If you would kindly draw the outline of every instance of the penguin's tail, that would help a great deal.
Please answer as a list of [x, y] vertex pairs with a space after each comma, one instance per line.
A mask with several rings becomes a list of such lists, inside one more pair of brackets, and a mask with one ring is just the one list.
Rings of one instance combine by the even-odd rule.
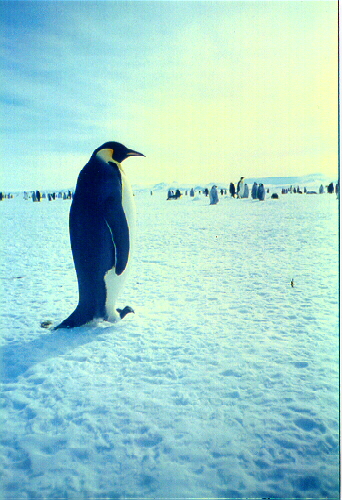
[[73, 313], [52, 330], [55, 330], [63, 328], [68, 328], [68, 329], [82, 326], [88, 323], [94, 319], [94, 316], [81, 309], [79, 305], [77, 307]]
[[81, 326], [80, 324], [76, 324], [71, 318], [71, 315], [70, 317], [61, 322], [60, 324], [53, 328], [54, 331], [60, 329], [67, 328], [69, 329], [74, 327]]

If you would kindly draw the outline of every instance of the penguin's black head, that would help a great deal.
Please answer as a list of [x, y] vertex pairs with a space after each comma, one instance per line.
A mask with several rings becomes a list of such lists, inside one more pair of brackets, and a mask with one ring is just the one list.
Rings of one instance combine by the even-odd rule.
[[119, 163], [121, 163], [127, 158], [131, 156], [146, 156], [138, 152], [127, 148], [123, 145], [117, 142], [110, 141], [105, 143], [94, 151], [93, 156], [94, 156], [102, 150], [107, 150], [113, 160]]

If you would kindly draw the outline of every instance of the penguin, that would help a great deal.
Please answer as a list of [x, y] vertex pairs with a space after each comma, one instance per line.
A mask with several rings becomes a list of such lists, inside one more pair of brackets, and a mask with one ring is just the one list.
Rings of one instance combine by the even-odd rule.
[[241, 177], [237, 184], [237, 190], [236, 188], [237, 198], [242, 198], [244, 193], [244, 177]]
[[70, 208], [69, 225], [71, 248], [78, 282], [79, 302], [73, 313], [54, 329], [79, 327], [96, 319], [102, 319], [113, 322], [123, 319], [127, 313], [135, 311], [127, 305], [124, 309], [115, 309], [116, 301], [125, 279], [129, 267], [135, 222], [135, 214], [133, 194], [121, 163], [131, 156], [145, 156], [117, 142], [106, 142], [94, 151], [89, 161], [81, 171], [78, 177], [76, 188]]
[[332, 181], [327, 187], [327, 192], [330, 194], [334, 193], [334, 186]]
[[263, 184], [259, 184], [257, 192], [257, 197], [260, 201], [264, 201], [265, 199], [265, 189]]
[[210, 191], [209, 196], [210, 201], [210, 205], [214, 205], [218, 203], [219, 201], [217, 187], [216, 185], [213, 185]]
[[243, 198], [248, 198], [249, 196], [249, 189], [247, 184], [244, 184], [244, 191], [242, 197]]
[[252, 199], [257, 199], [257, 194], [258, 186], [256, 182], [254, 182], [252, 188], [251, 195]]

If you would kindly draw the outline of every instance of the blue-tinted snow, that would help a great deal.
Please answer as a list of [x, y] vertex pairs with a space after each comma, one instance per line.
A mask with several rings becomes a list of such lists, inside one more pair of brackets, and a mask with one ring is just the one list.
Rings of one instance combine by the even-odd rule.
[[0, 202], [0, 215], [3, 222], [2, 330], [3, 423], [1, 441], [3, 460], [2, 499], [34, 499], [147, 498], [339, 498], [338, 438], [338, 203], [335, 195], [280, 195], [279, 200], [254, 201], [221, 197], [219, 204], [209, 207], [209, 200], [201, 195], [168, 201], [163, 190], [150, 195], [150, 190], [136, 192], [138, 235], [133, 270], [118, 306], [130, 305], [137, 311], [115, 326], [105, 323], [67, 331], [41, 330], [40, 321], [50, 319], [56, 324], [71, 313], [77, 302], [77, 285], [69, 246], [68, 219], [70, 200], [35, 203], [17, 198]]

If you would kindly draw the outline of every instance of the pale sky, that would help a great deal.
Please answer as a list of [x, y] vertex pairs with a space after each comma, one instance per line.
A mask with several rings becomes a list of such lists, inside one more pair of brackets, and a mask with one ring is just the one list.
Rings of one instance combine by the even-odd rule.
[[145, 154], [147, 158], [132, 158], [123, 163], [133, 185], [177, 181], [181, 183], [236, 182], [240, 177], [291, 176], [322, 173], [336, 180], [338, 173], [338, 129], [337, 1], [272, 1], [257, 1], [50, 1], [1, 1], [2, 70], [3, 80], [1, 95], [1, 167], [0, 190], [57, 188], [74, 186], [79, 172], [95, 148], [107, 141], [117, 141]]

